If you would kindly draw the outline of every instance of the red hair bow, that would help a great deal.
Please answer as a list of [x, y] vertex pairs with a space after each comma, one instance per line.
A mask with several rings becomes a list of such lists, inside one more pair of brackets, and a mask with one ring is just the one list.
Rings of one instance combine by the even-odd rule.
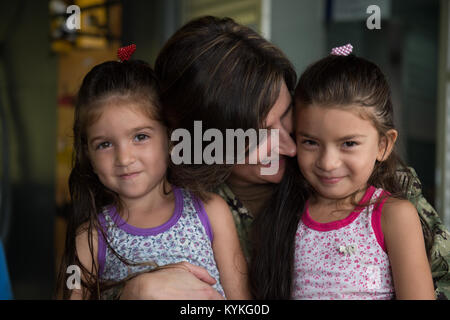
[[121, 62], [123, 62], [129, 60], [132, 55], [135, 51], [136, 49], [136, 45], [134, 44], [132, 44], [127, 46], [119, 48], [117, 52], [117, 55]]

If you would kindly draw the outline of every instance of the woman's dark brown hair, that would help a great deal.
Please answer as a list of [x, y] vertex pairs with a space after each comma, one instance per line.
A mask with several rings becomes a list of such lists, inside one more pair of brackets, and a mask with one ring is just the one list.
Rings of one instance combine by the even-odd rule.
[[[303, 209], [305, 201], [313, 192], [299, 170], [296, 160], [290, 158], [283, 181], [277, 186], [273, 199], [268, 207], [255, 219], [252, 232], [253, 248], [250, 269], [250, 278], [252, 293], [256, 299], [290, 299], [292, 294], [293, 261], [294, 257], [295, 234]], [[379, 68], [373, 63], [367, 60], [353, 55], [345, 56], [338, 56], [330, 55], [308, 67], [300, 78], [295, 91], [295, 109], [317, 105], [321, 107], [344, 107], [354, 104], [369, 108], [362, 116], [369, 117], [382, 139], [389, 129], [394, 129], [393, 110], [389, 86], [385, 77]], [[384, 161], [376, 163], [372, 174], [369, 179], [368, 184], [389, 191], [394, 197], [403, 197], [403, 190], [397, 175], [397, 170], [404, 165], [394, 151]]]
[[[208, 16], [191, 21], [178, 30], [168, 41], [162, 49], [155, 62], [155, 70], [161, 86], [161, 100], [165, 117], [171, 130], [184, 127], [194, 137], [194, 120], [202, 121], [202, 129], [216, 128], [224, 135], [226, 129], [255, 129], [262, 128], [266, 117], [278, 97], [283, 80], [289, 89], [292, 93], [296, 82], [296, 74], [292, 65], [280, 50], [253, 30], [237, 23], [230, 18], [219, 18]], [[232, 166], [223, 164], [213, 165], [198, 164], [172, 165], [169, 170], [170, 180], [175, 184], [182, 185], [199, 194], [205, 190], [211, 191], [229, 176]], [[224, 163], [226, 153], [223, 149]]]

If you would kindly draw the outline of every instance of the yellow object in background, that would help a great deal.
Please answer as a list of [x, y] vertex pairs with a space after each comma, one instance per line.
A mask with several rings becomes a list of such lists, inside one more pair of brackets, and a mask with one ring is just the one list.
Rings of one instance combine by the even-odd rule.
[[[76, 46], [80, 48], [105, 48], [108, 42], [107, 39], [109, 30], [108, 29], [107, 7], [103, 6], [105, 2], [104, 0], [79, 0], [74, 3], [81, 8], [81, 27], [80, 31], [81, 33], [76, 39]], [[88, 7], [99, 5], [98, 7], [92, 8]], [[82, 8], [89, 8], [87, 10]]]
[[[122, 27], [122, 6], [121, 1], [89, 0], [77, 0], [71, 5], [67, 2], [60, 0], [52, 0], [50, 6], [50, 33], [52, 40], [51, 48], [53, 52], [65, 53], [74, 49], [106, 49], [112, 42], [120, 40]], [[69, 30], [67, 26], [72, 21], [77, 21], [76, 27]], [[79, 9], [68, 8], [71, 6]]]

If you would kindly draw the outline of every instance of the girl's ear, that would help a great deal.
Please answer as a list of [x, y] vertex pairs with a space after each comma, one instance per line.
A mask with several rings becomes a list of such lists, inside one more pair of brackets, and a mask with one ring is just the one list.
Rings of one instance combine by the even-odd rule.
[[398, 136], [398, 131], [394, 129], [389, 129], [384, 136], [380, 138], [379, 144], [379, 148], [377, 156], [377, 160], [381, 162], [387, 159], [391, 153], [393, 149]]

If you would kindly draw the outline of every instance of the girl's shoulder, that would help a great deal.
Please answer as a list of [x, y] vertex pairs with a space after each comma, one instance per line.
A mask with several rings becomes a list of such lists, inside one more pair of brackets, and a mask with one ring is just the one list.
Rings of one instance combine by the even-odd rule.
[[215, 215], [221, 212], [225, 211], [230, 212], [229, 208], [225, 200], [220, 196], [214, 193], [209, 193], [208, 196], [208, 200], [204, 202], [204, 206], [206, 213], [207, 211], [208, 216]]
[[409, 200], [396, 197], [391, 195], [391, 193], [381, 188], [372, 187], [374, 191], [372, 195], [372, 199], [370, 203], [374, 203], [376, 207], [381, 205], [382, 217], [389, 217], [389, 216], [397, 213], [400, 214], [413, 214], [417, 215], [417, 211], [415, 207]]
[[206, 192], [204, 195], [204, 199], [202, 199], [198, 196], [192, 192], [187, 189], [178, 186], [173, 188], [175, 195], [175, 199], [179, 198], [185, 200], [189, 200], [200, 203], [208, 214], [209, 216], [209, 212], [213, 212], [224, 207], [228, 208], [226, 201], [219, 195], [215, 193], [211, 192]]
[[417, 211], [415, 207], [409, 200], [396, 198], [397, 197], [392, 197], [388, 195], [385, 201], [383, 208], [383, 215], [389, 216], [390, 215], [401, 215], [399, 214], [406, 215], [414, 214], [417, 215]]
[[[98, 240], [98, 230], [94, 227], [90, 227], [90, 222], [86, 222], [78, 227], [76, 232], [75, 243], [76, 251], [78, 258], [83, 265], [87, 270], [91, 270], [92, 265], [93, 263], [97, 264]], [[91, 254], [91, 246], [93, 251]]]
[[97, 228], [94, 227], [90, 225], [90, 223], [89, 221], [80, 225], [76, 230], [76, 241], [82, 241], [86, 240], [90, 235], [91, 237], [92, 235], [93, 239], [97, 237]]
[[228, 225], [231, 221], [234, 227], [234, 222], [232, 214], [229, 207], [224, 199], [220, 196], [214, 193], [210, 193], [208, 196], [208, 200], [204, 202], [204, 207], [205, 211], [214, 230], [218, 226], [224, 226]]
[[210, 192], [205, 194], [206, 196], [204, 200], [201, 199], [194, 194], [185, 189], [178, 187], [174, 188], [174, 193], [179, 193], [175, 197], [183, 200], [184, 204], [192, 200], [198, 211], [204, 210], [210, 220], [216, 220], [216, 217], [221, 215], [224, 213], [231, 214], [229, 207], [225, 200], [219, 195], [215, 193]]
[[420, 220], [416, 208], [410, 201], [396, 198], [392, 197], [388, 197], [386, 200], [382, 209], [381, 220], [382, 227], [383, 229], [383, 233], [393, 232], [399, 228], [403, 228], [408, 225], [415, 224], [420, 224]]

